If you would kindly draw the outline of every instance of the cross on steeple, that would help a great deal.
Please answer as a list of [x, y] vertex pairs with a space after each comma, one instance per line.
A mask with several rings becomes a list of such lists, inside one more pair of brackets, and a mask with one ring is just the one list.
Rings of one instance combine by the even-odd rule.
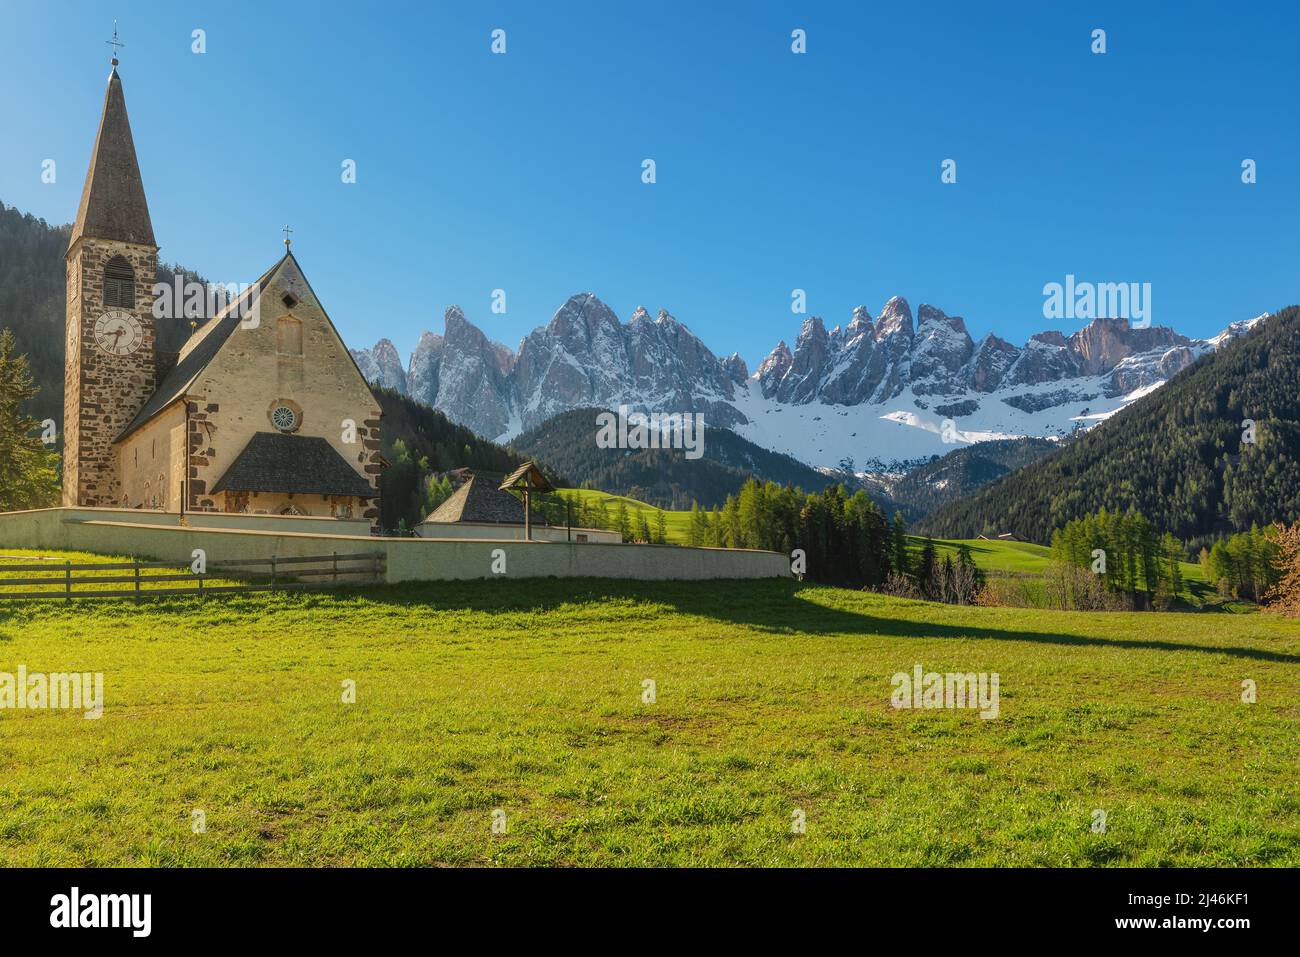
[[287, 250], [291, 245], [290, 233], [293, 231], [286, 223], [282, 228], [284, 235], [283, 242]]
[[117, 56], [118, 49], [126, 45], [118, 39], [117, 21], [115, 19], [114, 24], [114, 31], [113, 38], [105, 42], [113, 48], [113, 54], [111, 62], [115, 68], [119, 62]]

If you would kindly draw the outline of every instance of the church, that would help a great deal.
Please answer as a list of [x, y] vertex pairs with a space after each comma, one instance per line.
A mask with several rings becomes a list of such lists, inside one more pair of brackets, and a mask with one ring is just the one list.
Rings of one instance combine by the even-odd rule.
[[67, 289], [64, 430], [63, 505], [160, 510], [182, 514], [201, 512], [316, 516], [379, 522], [380, 406], [285, 241], [285, 254], [255, 282], [202, 325], [192, 324], [178, 352], [167, 349], [154, 299], [158, 252], [114, 56], [98, 132], [65, 260]]

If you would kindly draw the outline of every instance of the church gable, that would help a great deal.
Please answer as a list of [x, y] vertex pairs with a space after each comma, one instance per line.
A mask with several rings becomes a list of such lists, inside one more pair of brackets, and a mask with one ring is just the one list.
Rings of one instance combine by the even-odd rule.
[[[352, 408], [355, 414], [348, 417], [360, 422], [358, 415], [378, 407], [364, 377], [293, 256], [290, 252], [259, 282], [255, 305], [244, 308], [242, 316], [228, 316], [199, 348], [208, 353], [186, 394], [210, 394], [236, 379], [260, 393], [275, 385], [277, 393], [302, 403], [304, 399]], [[182, 351], [181, 365], [188, 355]]]
[[[291, 253], [286, 255], [260, 284], [256, 305], [241, 317], [227, 317], [199, 348], [212, 354], [183, 390], [199, 437], [196, 450], [201, 461], [191, 480], [199, 507], [221, 507], [210, 495], [223, 488], [221, 480], [253, 442], [267, 443], [268, 436], [285, 435], [322, 439], [377, 494], [379, 466], [379, 407], [365, 379]], [[301, 487], [305, 491], [312, 485], [304, 461]]]

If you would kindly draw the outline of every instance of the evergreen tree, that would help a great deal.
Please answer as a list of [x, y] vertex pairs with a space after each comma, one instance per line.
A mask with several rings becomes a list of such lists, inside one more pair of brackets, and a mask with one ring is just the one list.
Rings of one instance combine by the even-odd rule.
[[643, 510], [637, 508], [637, 518], [636, 529], [637, 541], [647, 543], [651, 543], [651, 532]]
[[40, 425], [23, 411], [24, 403], [36, 396], [38, 390], [34, 387], [26, 356], [15, 353], [15, 340], [11, 330], [0, 330], [0, 511], [6, 511], [53, 506], [58, 500], [57, 456], [43, 441], [39, 433]]
[[667, 544], [667, 526], [666, 513], [662, 510], [656, 511], [654, 534], [654, 543], [659, 544]]
[[1162, 551], [1167, 570], [1167, 576], [1172, 597], [1176, 598], [1182, 590], [1183, 583], [1180, 563], [1183, 555], [1183, 550], [1181, 545], [1171, 533], [1167, 532], [1162, 536]]
[[936, 558], [936, 551], [933, 539], [926, 537], [924, 544], [916, 566], [916, 576], [917, 586], [922, 595], [929, 599], [933, 600], [937, 592], [939, 584], [939, 570]]

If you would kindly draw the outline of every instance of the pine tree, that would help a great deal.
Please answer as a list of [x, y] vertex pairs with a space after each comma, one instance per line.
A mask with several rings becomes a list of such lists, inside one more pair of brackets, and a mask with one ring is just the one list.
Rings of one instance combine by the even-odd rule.
[[901, 512], [895, 511], [891, 532], [891, 564], [894, 571], [900, 575], [907, 575], [910, 571], [909, 567], [907, 547], [907, 525]]
[[14, 353], [14, 334], [5, 328], [0, 333], [0, 511], [6, 511], [53, 506], [58, 496], [57, 457], [44, 443], [37, 431], [41, 425], [22, 411], [23, 403], [36, 396], [38, 390], [34, 387], [26, 356]]
[[1182, 590], [1182, 581], [1181, 562], [1183, 550], [1181, 545], [1172, 533], [1166, 532], [1162, 539], [1162, 552], [1168, 570], [1167, 577], [1172, 597], [1177, 598]]
[[918, 588], [925, 597], [931, 599], [935, 596], [938, 583], [939, 570], [936, 558], [936, 552], [933, 539], [926, 537], [916, 568], [916, 578]]

